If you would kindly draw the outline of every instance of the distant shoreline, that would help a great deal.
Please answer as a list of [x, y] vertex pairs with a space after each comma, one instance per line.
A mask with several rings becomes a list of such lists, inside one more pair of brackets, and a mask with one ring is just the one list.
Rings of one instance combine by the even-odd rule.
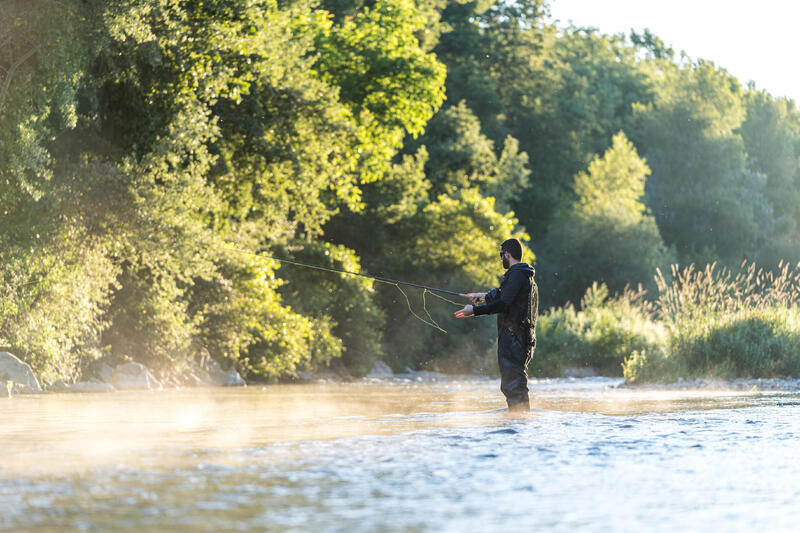
[[626, 382], [620, 385], [621, 388], [645, 390], [649, 389], [658, 390], [689, 390], [694, 389], [715, 390], [777, 392], [795, 392], [800, 391], [800, 378], [786, 377], [788, 378], [738, 378], [730, 380], [715, 378], [679, 379], [673, 383], [658, 383], [654, 382], [636, 383], [630, 383]]

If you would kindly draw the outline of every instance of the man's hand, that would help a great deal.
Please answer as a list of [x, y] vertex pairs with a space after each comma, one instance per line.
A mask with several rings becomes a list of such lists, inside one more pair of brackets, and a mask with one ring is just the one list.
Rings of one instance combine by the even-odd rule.
[[474, 316], [473, 307], [472, 305], [467, 305], [462, 309], [458, 311], [455, 312], [454, 315], [457, 318], [463, 318], [467, 317]]
[[478, 304], [484, 301], [486, 294], [487, 293], [466, 293], [464, 294], [459, 294], [462, 296], [471, 300], [473, 304]]

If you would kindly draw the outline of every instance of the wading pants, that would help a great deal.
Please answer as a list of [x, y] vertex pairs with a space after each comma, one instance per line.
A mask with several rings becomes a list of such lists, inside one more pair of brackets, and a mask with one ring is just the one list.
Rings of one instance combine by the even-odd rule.
[[526, 367], [532, 355], [532, 350], [525, 348], [523, 344], [511, 330], [503, 330], [498, 337], [498, 363], [501, 376], [501, 390], [506, 398], [509, 410], [517, 410], [528, 411], [530, 407], [528, 392]]

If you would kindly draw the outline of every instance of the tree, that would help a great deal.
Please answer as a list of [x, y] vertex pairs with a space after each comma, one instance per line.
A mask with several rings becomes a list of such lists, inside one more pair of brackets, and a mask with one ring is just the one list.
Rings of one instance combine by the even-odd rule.
[[[335, 322], [315, 310], [300, 315], [281, 299], [275, 264], [260, 257], [259, 250], [319, 235], [323, 223], [340, 208], [361, 209], [361, 185], [394, 173], [390, 162], [406, 132], [418, 133], [443, 98], [444, 69], [415, 39], [423, 21], [408, 1], [378, 3], [337, 27], [311, 1], [282, 4], [269, 0], [244, 3], [231, 0], [180, 3], [164, 0], [123, 0], [80, 4], [55, 2], [14, 3], [13, 21], [1, 25], [29, 35], [20, 45], [34, 44], [36, 61], [28, 61], [27, 51], [0, 57], [7, 80], [0, 105], [4, 106], [0, 170], [0, 196], [3, 202], [1, 238], [5, 263], [1, 339], [48, 375], [75, 378], [83, 365], [102, 354], [119, 358], [132, 356], [163, 371], [202, 351], [264, 379], [289, 373], [308, 360], [325, 361], [342, 354], [342, 342], [331, 333]], [[23, 345], [33, 327], [47, 333], [54, 343]], [[75, 316], [71, 322], [52, 312], [56, 305]], [[71, 287], [87, 286], [85, 303]], [[363, 286], [357, 298], [372, 298]], [[31, 246], [42, 256], [34, 261]], [[52, 16], [40, 16], [50, 6]]]
[[415, 142], [408, 143], [407, 150], [414, 151], [415, 146], [425, 146], [428, 157], [425, 167], [427, 177], [432, 186], [431, 193], [435, 196], [439, 194], [452, 194], [462, 189], [478, 187], [483, 195], [495, 198], [499, 208], [509, 208], [512, 201], [529, 185], [528, 155], [520, 151], [518, 141], [510, 136], [506, 138], [501, 152], [497, 156], [495, 143], [482, 132], [479, 121], [463, 101], [456, 105], [444, 108], [429, 122], [425, 134]]
[[554, 228], [542, 246], [544, 295], [549, 303], [578, 302], [588, 287], [595, 282], [604, 283], [613, 291], [620, 292], [628, 285], [651, 285], [657, 268], [667, 266], [673, 258], [661, 239], [654, 219], [642, 201], [647, 177], [651, 171], [622, 131], [613, 137], [611, 145], [602, 156], [595, 156], [586, 171], [578, 173], [575, 178], [575, 190], [578, 197], [569, 210], [560, 213], [554, 222]]
[[634, 111], [633, 138], [654, 171], [647, 185], [647, 198], [665, 242], [676, 247], [681, 261], [686, 262], [719, 258], [728, 263], [739, 262], [743, 255], [752, 255], [759, 233], [759, 214], [765, 204], [763, 194], [763, 180], [747, 171], [745, 147], [741, 137], [736, 132], [745, 117], [744, 103], [739, 85], [735, 78], [711, 63], [702, 61], [680, 65], [660, 61], [651, 65], [654, 86], [658, 88], [656, 100], [650, 104], [636, 104]]
[[747, 155], [747, 167], [749, 172], [762, 177], [766, 208], [761, 210], [772, 210], [771, 216], [759, 224], [760, 246], [755, 247], [753, 259], [768, 265], [776, 265], [781, 260], [797, 260], [800, 256], [800, 243], [797, 228], [800, 221], [800, 166], [797, 161], [800, 156], [800, 114], [792, 101], [774, 98], [764, 92], [750, 89], [745, 94], [746, 117], [739, 129]]

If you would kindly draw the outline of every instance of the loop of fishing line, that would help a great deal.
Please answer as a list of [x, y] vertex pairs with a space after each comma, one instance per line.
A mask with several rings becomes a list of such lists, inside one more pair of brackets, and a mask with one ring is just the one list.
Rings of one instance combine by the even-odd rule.
[[457, 306], [459, 307], [463, 307], [465, 305], [464, 304], [456, 302], [453, 301], [435, 293], [435, 292], [428, 291], [428, 293], [444, 301]]
[[[407, 282], [376, 276], [334, 268], [264, 255], [262, 257], [299, 266], [330, 272], [348, 274], [367, 278], [382, 283], [395, 286], [401, 293], [406, 301], [409, 312], [417, 319], [425, 324], [442, 332], [447, 333], [433, 318], [427, 308], [426, 294], [431, 294], [442, 300], [462, 308], [462, 304], [455, 302], [436, 293], [435, 291], [457, 295], [461, 295], [453, 291], [431, 287], [415, 283]], [[403, 284], [423, 289], [422, 297], [423, 309], [428, 318], [427, 320], [415, 312], [411, 306], [409, 297], [406, 293], [399, 285]]]
[[424, 290], [423, 295], [423, 307], [426, 313], [430, 319], [430, 321], [426, 320], [415, 312], [410, 305], [410, 301], [407, 295], [398, 284], [394, 284], [397, 289], [402, 293], [406, 301], [408, 309], [411, 314], [420, 321], [446, 334], [448, 332], [440, 327], [433, 319], [430, 314], [427, 310], [425, 303], [424, 295], [427, 289]]

